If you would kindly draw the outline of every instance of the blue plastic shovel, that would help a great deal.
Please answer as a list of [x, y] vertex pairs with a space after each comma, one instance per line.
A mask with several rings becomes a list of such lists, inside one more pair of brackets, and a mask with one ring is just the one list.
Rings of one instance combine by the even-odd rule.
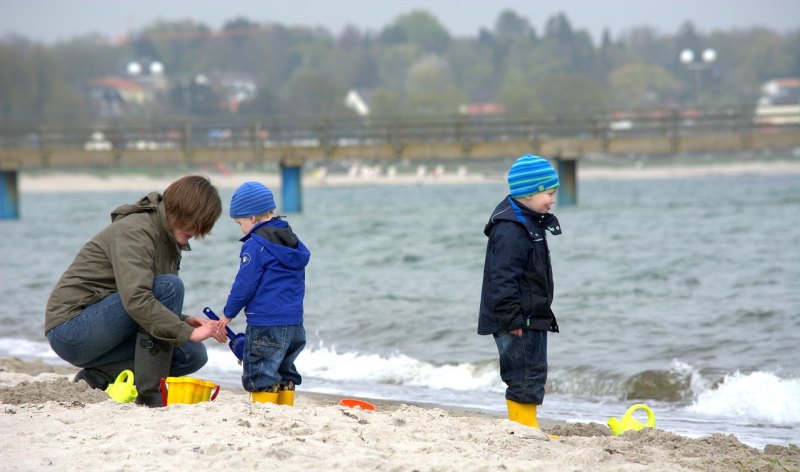
[[[236, 334], [226, 325], [226, 333], [229, 340], [229, 347], [240, 362], [242, 361], [244, 354], [245, 342], [246, 342], [244, 333]], [[203, 311], [208, 318], [212, 320], [218, 321], [219, 317], [207, 306]]]

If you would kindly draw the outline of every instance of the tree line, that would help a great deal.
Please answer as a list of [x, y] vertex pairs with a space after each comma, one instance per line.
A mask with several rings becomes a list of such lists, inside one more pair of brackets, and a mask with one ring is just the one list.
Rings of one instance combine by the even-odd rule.
[[[88, 120], [96, 117], [86, 93], [92, 78], [124, 74], [130, 61], [158, 61], [164, 67], [168, 88], [163, 97], [135, 113], [144, 117], [185, 115], [267, 117], [319, 114], [333, 115], [352, 113], [343, 103], [347, 90], [362, 90], [374, 115], [454, 113], [465, 103], [496, 103], [512, 114], [566, 113], [590, 110], [623, 110], [649, 107], [755, 105], [763, 81], [784, 77], [800, 77], [800, 29], [782, 34], [762, 27], [703, 33], [689, 21], [674, 33], [662, 34], [649, 27], [633, 28], [614, 37], [606, 30], [596, 45], [587, 31], [575, 28], [564, 13], [548, 17], [542, 32], [533, 27], [530, 20], [510, 10], [500, 13], [491, 29], [482, 29], [473, 37], [455, 37], [427, 11], [410, 11], [376, 32], [347, 27], [337, 35], [325, 29], [257, 23], [242, 17], [228, 21], [217, 31], [194, 21], [159, 21], [117, 43], [91, 34], [46, 46], [23, 37], [0, 38], [0, 118], [8, 120]], [[212, 82], [200, 82], [195, 78], [234, 73], [251, 79], [256, 90], [234, 111], [220, 107], [221, 93]], [[709, 47], [717, 52], [714, 62], [686, 64], [679, 60], [680, 52], [689, 48], [699, 57]]]

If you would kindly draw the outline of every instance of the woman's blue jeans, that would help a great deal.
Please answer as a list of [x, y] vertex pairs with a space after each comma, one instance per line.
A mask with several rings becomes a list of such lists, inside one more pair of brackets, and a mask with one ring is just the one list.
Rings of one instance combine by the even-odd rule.
[[[135, 350], [135, 343], [139, 326], [125, 311], [117, 292], [94, 304], [87, 307], [76, 317], [53, 328], [46, 334], [51, 347], [62, 359], [78, 367], [86, 368], [103, 366], [131, 360], [132, 369]], [[207, 363], [207, 354], [205, 346], [201, 343], [188, 341], [181, 346], [174, 346], [170, 375], [175, 376], [187, 375], [197, 371]], [[176, 315], [181, 313], [184, 299], [184, 288], [182, 280], [174, 275], [167, 274], [155, 277], [153, 283], [153, 293], [156, 299]]]
[[542, 330], [522, 329], [522, 337], [506, 332], [494, 334], [494, 339], [498, 348], [501, 378], [507, 384], [506, 399], [520, 403], [542, 405], [544, 397], [548, 366], [547, 361], [547, 331]]
[[295, 360], [306, 344], [306, 337], [303, 325], [265, 326], [254, 326], [248, 325], [246, 329], [246, 343], [243, 362], [243, 371], [242, 382], [244, 389], [250, 392], [263, 392], [278, 384], [292, 382], [297, 385], [301, 384], [302, 379], [294, 364]]

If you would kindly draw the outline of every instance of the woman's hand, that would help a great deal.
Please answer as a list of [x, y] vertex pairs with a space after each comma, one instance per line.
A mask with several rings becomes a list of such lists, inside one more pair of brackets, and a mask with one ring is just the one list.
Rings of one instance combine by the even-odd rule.
[[197, 317], [195, 316], [188, 316], [184, 321], [188, 324], [193, 327], [199, 327], [203, 325], [211, 322], [211, 320], [206, 319]]
[[206, 320], [197, 317], [191, 316], [185, 320], [189, 325], [195, 327], [189, 339], [194, 342], [200, 342], [211, 337], [222, 344], [227, 340], [224, 327], [220, 328], [219, 323]]

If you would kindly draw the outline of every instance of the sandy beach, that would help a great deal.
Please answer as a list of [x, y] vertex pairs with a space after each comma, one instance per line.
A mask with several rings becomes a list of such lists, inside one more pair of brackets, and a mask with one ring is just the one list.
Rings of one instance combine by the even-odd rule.
[[[81, 170], [48, 170], [20, 173], [19, 191], [41, 193], [71, 191], [143, 191], [162, 190], [180, 176], [193, 173], [209, 175], [216, 186], [222, 189], [234, 189], [246, 180], [257, 180], [272, 188], [280, 188], [280, 176], [275, 172], [247, 170], [233, 170], [222, 167], [208, 167], [181, 171], [165, 168], [154, 174], [130, 172], [116, 175], [111, 168], [99, 172]], [[621, 159], [599, 163], [592, 161], [582, 162], [578, 168], [578, 179], [651, 179], [751, 175], [800, 174], [800, 159], [774, 160], [738, 160], [723, 162], [688, 161], [684, 159], [648, 162]], [[498, 172], [489, 173], [465, 169], [444, 171], [426, 165], [424, 172], [418, 168], [416, 173], [392, 173], [387, 166], [356, 166], [346, 173], [332, 173], [320, 168], [305, 171], [303, 175], [303, 185], [309, 187], [367, 186], [382, 185], [439, 185], [502, 182], [506, 177]]]
[[376, 401], [377, 411], [365, 411], [339, 406], [339, 397], [298, 393], [294, 407], [252, 403], [244, 390], [222, 389], [215, 401], [195, 404], [175, 404], [159, 410], [114, 402], [103, 393], [71, 380], [76, 369], [13, 358], [0, 358], [0, 438], [0, 471], [58, 470], [63, 471], [104, 470], [251, 470], [268, 467], [283, 470], [381, 470], [410, 471], [545, 470], [550, 471], [598, 470], [609, 471], [748, 470], [800, 470], [800, 448], [794, 445], [787, 447], [769, 445], [762, 451], [740, 443], [734, 436], [721, 433], [693, 440], [658, 429], [611, 436], [604, 424], [545, 423], [545, 431], [560, 435], [558, 440], [500, 417], [474, 412]]
[[[560, 436], [554, 441], [546, 434], [489, 413], [429, 405], [371, 400], [378, 408], [373, 412], [339, 406], [340, 397], [298, 391], [295, 407], [252, 403], [243, 389], [223, 387], [215, 401], [153, 409], [114, 402], [105, 393], [71, 381], [78, 369], [37, 360], [0, 357], [0, 471], [81, 470], [121, 471], [250, 470], [267, 468], [285, 471], [303, 470], [460, 471], [528, 470], [565, 471], [674, 471], [689, 470], [800, 471], [800, 446], [767, 445], [763, 450], [746, 445], [725, 431], [699, 438], [687, 438], [659, 428], [613, 436], [605, 424], [564, 422], [567, 418], [541, 418], [543, 431]], [[21, 172], [19, 182], [20, 192], [161, 191], [178, 176], [193, 173], [207, 174], [222, 189], [233, 189], [246, 180], [259, 180], [270, 186], [280, 186], [280, 178], [274, 173], [239, 170], [230, 172], [217, 169], [163, 170], [156, 173], [46, 170]], [[800, 159], [693, 164], [666, 162], [660, 164], [629, 161], [618, 166], [586, 164], [579, 168], [579, 179], [651, 179], [774, 174], [800, 176]], [[419, 175], [359, 173], [333, 175], [308, 169], [302, 180], [307, 186], [426, 185], [504, 182], [504, 175], [474, 171]]]

